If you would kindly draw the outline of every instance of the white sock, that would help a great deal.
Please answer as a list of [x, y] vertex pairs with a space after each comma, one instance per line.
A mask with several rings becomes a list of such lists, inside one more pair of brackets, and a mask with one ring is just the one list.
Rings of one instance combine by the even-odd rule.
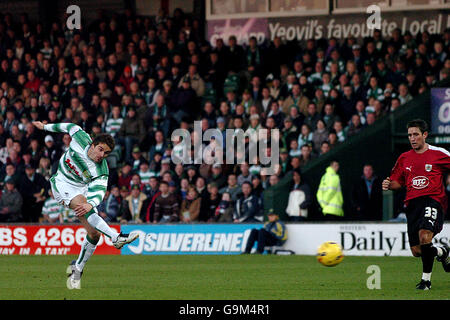
[[429, 281], [431, 281], [431, 274], [433, 273], [429, 272], [431, 273], [423, 273], [422, 276], [422, 280]]
[[92, 213], [87, 219], [88, 223], [97, 230], [109, 237], [114, 242], [116, 241], [119, 234], [106, 223], [97, 213]]
[[86, 263], [93, 254], [95, 250], [97, 245], [90, 242], [86, 237], [82, 245], [81, 249], [80, 254], [76, 262], [75, 266], [80, 272], [83, 271], [84, 267]]

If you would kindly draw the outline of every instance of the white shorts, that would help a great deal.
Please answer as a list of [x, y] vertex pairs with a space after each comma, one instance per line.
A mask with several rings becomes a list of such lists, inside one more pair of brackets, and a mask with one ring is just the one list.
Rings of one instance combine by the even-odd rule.
[[87, 193], [88, 189], [87, 185], [82, 187], [75, 186], [60, 178], [61, 177], [57, 174], [50, 178], [52, 192], [54, 197], [57, 202], [67, 207], [69, 207], [70, 202], [75, 196], [80, 195], [87, 197]]

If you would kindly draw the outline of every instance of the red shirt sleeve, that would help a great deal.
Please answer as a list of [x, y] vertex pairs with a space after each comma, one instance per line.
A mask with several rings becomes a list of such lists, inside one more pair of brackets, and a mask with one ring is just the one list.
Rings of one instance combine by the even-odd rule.
[[402, 154], [397, 160], [394, 167], [391, 172], [390, 179], [392, 181], [397, 181], [400, 185], [404, 186], [405, 184], [405, 178], [403, 162], [403, 160], [404, 158]]
[[442, 171], [443, 173], [450, 172], [450, 153], [448, 152], [444, 152], [446, 151], [445, 149], [440, 153], [441, 155], [437, 161], [438, 165], [442, 168]]

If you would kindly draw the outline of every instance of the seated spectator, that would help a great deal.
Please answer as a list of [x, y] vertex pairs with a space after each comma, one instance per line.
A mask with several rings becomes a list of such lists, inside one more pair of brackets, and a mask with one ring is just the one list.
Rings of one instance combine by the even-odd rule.
[[226, 192], [224, 192], [221, 196], [221, 200], [219, 204], [216, 208], [215, 213], [213, 220], [213, 221], [218, 222], [232, 222], [233, 220], [233, 203], [232, 198], [230, 193]]
[[227, 180], [227, 185], [219, 190], [220, 195], [221, 194], [226, 193], [224, 192], [229, 193], [232, 202], [235, 203], [241, 191], [241, 189], [237, 182], [237, 178], [235, 174], [229, 174]]
[[199, 219], [201, 204], [202, 199], [200, 198], [198, 193], [195, 187], [191, 186], [188, 189], [186, 197], [182, 202], [180, 212], [180, 221], [186, 223], [195, 222], [199, 221]]
[[253, 177], [254, 176], [250, 173], [249, 168], [250, 168], [248, 163], [246, 162], [244, 163], [243, 163], [239, 166], [240, 170], [240, 173], [237, 178], [237, 182], [239, 186], [243, 186], [241, 185], [245, 182], [251, 182]]
[[117, 222], [117, 218], [120, 217], [121, 213], [120, 211], [121, 205], [123, 199], [121, 198], [120, 191], [118, 186], [112, 186], [111, 190], [107, 198], [100, 204], [98, 208], [99, 214], [106, 222]]
[[328, 131], [326, 128], [325, 122], [323, 120], [319, 119], [317, 122], [317, 126], [316, 130], [314, 130], [312, 138], [314, 149], [314, 150], [317, 154], [320, 150], [320, 147], [322, 142], [327, 140], [328, 136]]
[[141, 217], [141, 209], [145, 200], [148, 198], [141, 190], [138, 184], [134, 184], [131, 188], [131, 194], [124, 199], [123, 198], [124, 203], [122, 208], [124, 210], [121, 215], [120, 219], [120, 223], [143, 223], [143, 217]]
[[279, 216], [273, 210], [268, 213], [268, 222], [265, 223], [263, 228], [259, 229], [252, 229], [247, 241], [244, 253], [250, 254], [256, 241], [257, 245], [256, 254], [263, 254], [265, 246], [282, 246], [286, 242], [287, 238], [287, 232], [286, 227], [283, 222], [279, 221]]
[[213, 183], [220, 189], [226, 186], [227, 180], [226, 176], [223, 174], [222, 169], [222, 165], [218, 164], [214, 164], [212, 167], [212, 173], [210, 178], [208, 181], [208, 183]]
[[312, 130], [310, 131], [315, 131], [317, 124], [318, 120], [322, 119], [318, 111], [317, 110], [317, 106], [313, 103], [309, 103], [307, 108], [307, 112], [306, 117], [304, 121], [304, 124], [308, 125], [308, 127]]
[[233, 222], [238, 223], [260, 222], [263, 218], [258, 215], [260, 214], [259, 207], [259, 202], [257, 197], [251, 193], [253, 188], [252, 183], [247, 181], [242, 184], [242, 195], [238, 199], [235, 205], [235, 210], [233, 216]]
[[346, 134], [343, 125], [342, 121], [336, 121], [333, 126], [333, 128], [335, 131], [339, 142], [344, 142], [346, 139]]
[[338, 141], [337, 135], [334, 129], [331, 129], [328, 135], [327, 143], [328, 141], [330, 148], [331, 149], [332, 149], [337, 146], [341, 144], [342, 143]]
[[47, 223], [63, 223], [64, 221], [63, 213], [64, 209], [64, 206], [59, 203], [54, 199], [53, 194], [51, 190], [49, 190], [49, 196], [44, 202], [44, 204], [42, 208], [42, 222]]
[[289, 146], [289, 157], [291, 157], [291, 158], [300, 156], [301, 152], [301, 149], [299, 149], [297, 140], [292, 140]]
[[361, 123], [360, 118], [358, 114], [354, 114], [351, 119], [351, 122], [347, 128], [347, 136], [349, 137], [353, 136], [357, 134], [362, 130], [363, 126]]
[[297, 140], [298, 142], [298, 147], [300, 148], [305, 144], [307, 144], [312, 143], [313, 132], [312, 134], [311, 129], [307, 124], [303, 124], [301, 128], [301, 131], [299, 135]]
[[320, 152], [319, 155], [322, 155], [330, 151], [331, 150], [330, 143], [327, 141], [323, 141], [320, 148]]
[[336, 120], [340, 120], [339, 116], [336, 115], [334, 110], [335, 110], [334, 106], [332, 104], [328, 103], [324, 105], [324, 114], [322, 119], [325, 123], [327, 130], [329, 130], [333, 127], [334, 123]]
[[311, 144], [306, 144], [301, 147], [300, 152], [301, 152], [299, 156], [298, 157], [300, 163], [300, 167], [302, 167], [309, 163], [309, 162], [317, 157], [316, 154], [313, 153], [313, 149]]
[[179, 221], [179, 212], [180, 208], [175, 195], [169, 193], [169, 184], [165, 181], [160, 181], [160, 195], [156, 198], [155, 203], [155, 209], [154, 214], [153, 223], [160, 223], [175, 222]]
[[21, 194], [17, 190], [15, 186], [15, 181], [11, 179], [6, 181], [5, 188], [0, 199], [0, 222], [18, 222], [22, 220], [22, 210], [23, 200]]

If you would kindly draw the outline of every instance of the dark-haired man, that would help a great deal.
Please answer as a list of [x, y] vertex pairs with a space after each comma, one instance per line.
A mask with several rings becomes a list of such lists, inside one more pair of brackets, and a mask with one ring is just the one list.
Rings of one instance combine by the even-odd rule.
[[390, 175], [382, 183], [383, 190], [397, 190], [406, 186], [406, 196], [405, 200], [407, 220], [408, 239], [413, 256], [422, 258], [423, 272], [421, 280], [415, 288], [423, 291], [431, 289], [431, 275], [435, 256], [442, 263], [445, 271], [450, 273], [449, 249], [448, 245], [436, 246], [432, 243], [433, 237], [443, 229], [444, 215], [447, 208], [447, 199], [443, 183], [443, 176], [450, 171], [450, 153], [445, 149], [429, 145], [426, 141], [428, 134], [428, 126], [426, 122], [420, 119], [410, 121], [407, 125], [408, 137], [412, 149], [400, 155]]
[[88, 232], [82, 246], [79, 258], [71, 263], [68, 269], [70, 275], [67, 282], [68, 289], [80, 289], [83, 269], [87, 261], [92, 255], [100, 238], [100, 232], [111, 238], [113, 245], [119, 249], [138, 238], [138, 234], [122, 234], [113, 229], [99, 216], [96, 208], [104, 198], [107, 188], [109, 172], [106, 159], [115, 146], [114, 138], [108, 134], [99, 134], [93, 139], [77, 125], [70, 123], [45, 124], [38, 121], [32, 123], [39, 129], [52, 132], [62, 132], [69, 133], [72, 139], [69, 147], [60, 159], [57, 172], [50, 179], [52, 193], [57, 201], [74, 210], [76, 215]]

